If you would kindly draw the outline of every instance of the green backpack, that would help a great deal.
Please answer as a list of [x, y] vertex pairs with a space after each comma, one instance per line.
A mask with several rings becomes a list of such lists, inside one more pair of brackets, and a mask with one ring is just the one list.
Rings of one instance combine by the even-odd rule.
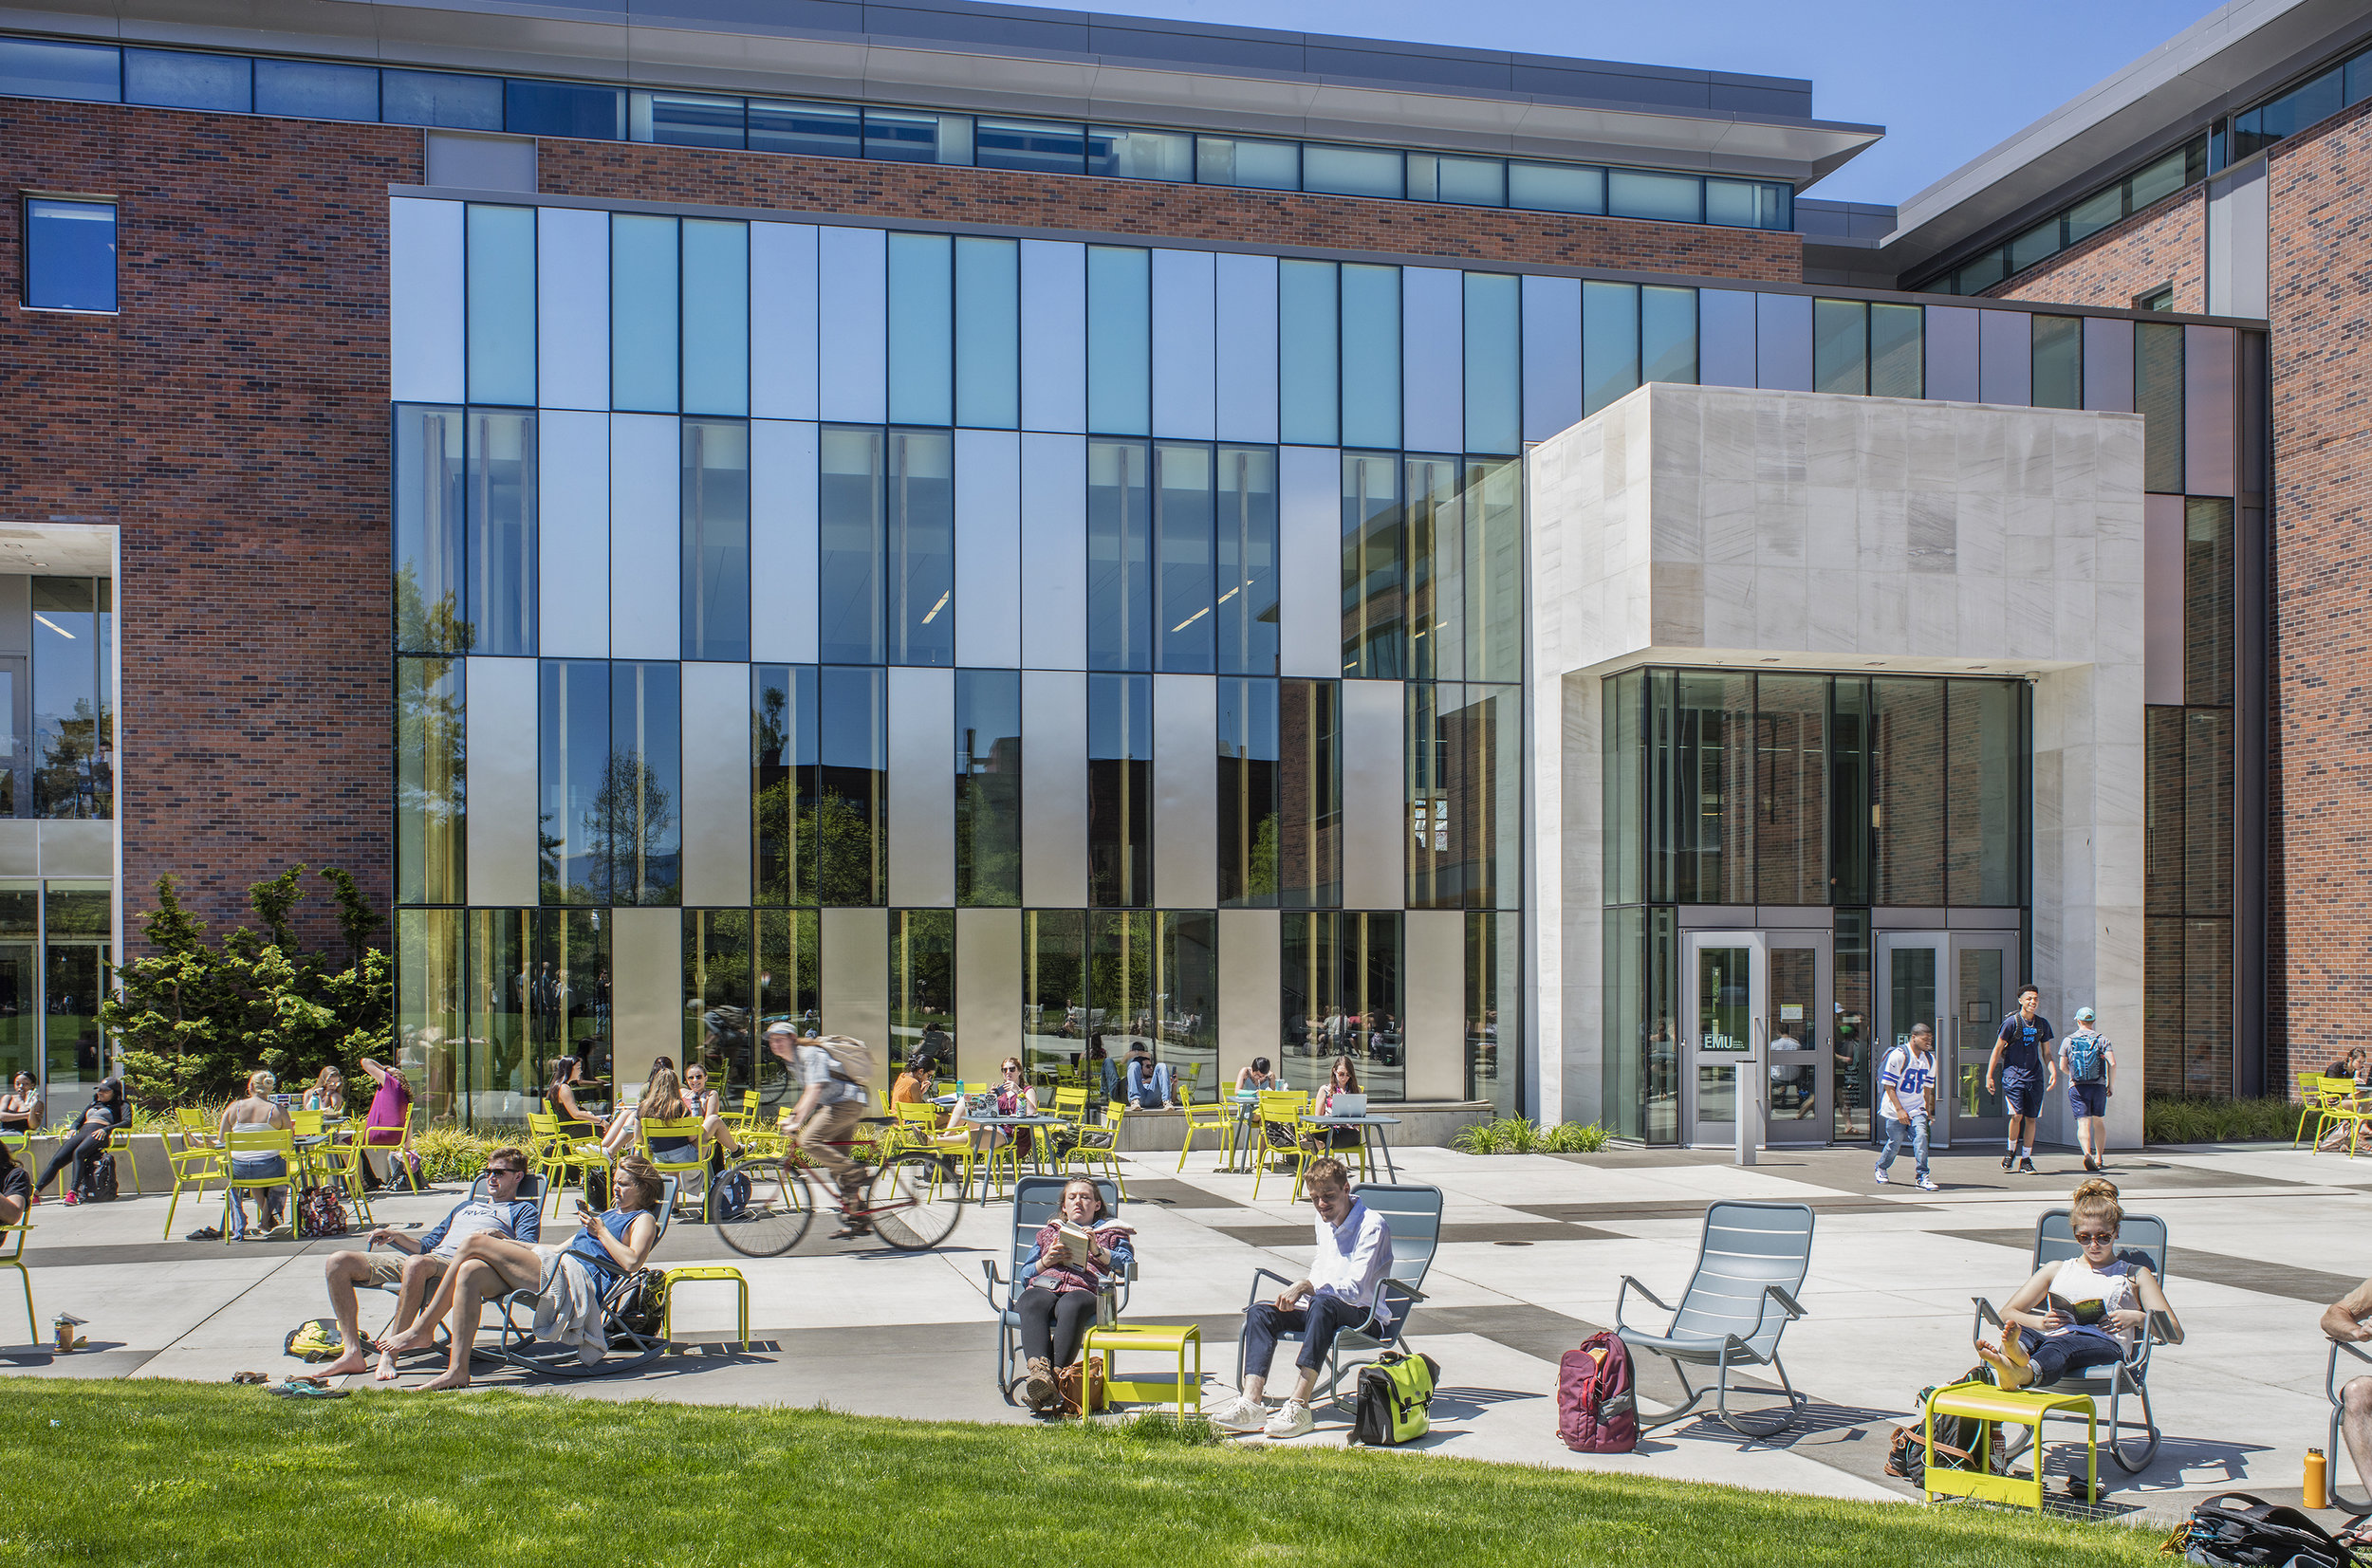
[[1359, 1372], [1352, 1443], [1381, 1446], [1403, 1444], [1424, 1436], [1430, 1430], [1429, 1406], [1436, 1386], [1438, 1366], [1430, 1356], [1386, 1353]]

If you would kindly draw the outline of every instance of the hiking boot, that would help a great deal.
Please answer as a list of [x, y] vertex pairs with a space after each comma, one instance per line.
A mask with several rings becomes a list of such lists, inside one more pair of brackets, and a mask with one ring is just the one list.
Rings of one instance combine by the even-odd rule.
[[2038, 1174], [2030, 1155], [2021, 1158], [2018, 1164], [2018, 1172], [2024, 1174]]
[[1267, 1437], [1277, 1440], [1297, 1438], [1314, 1430], [1315, 1423], [1309, 1406], [1297, 1399], [1288, 1399], [1283, 1407], [1269, 1419], [1262, 1430]]
[[1033, 1412], [1044, 1414], [1059, 1401], [1059, 1392], [1056, 1378], [1049, 1360], [1044, 1357], [1030, 1357], [1027, 1364], [1026, 1374], [1021, 1391], [1023, 1400]]

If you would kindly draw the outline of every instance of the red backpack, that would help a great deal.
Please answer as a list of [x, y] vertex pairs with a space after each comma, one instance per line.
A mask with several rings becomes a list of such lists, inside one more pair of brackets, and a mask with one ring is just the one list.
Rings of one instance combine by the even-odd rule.
[[1560, 1358], [1558, 1438], [1571, 1450], [1594, 1453], [1630, 1453], [1636, 1449], [1639, 1434], [1631, 1356], [1618, 1334], [1606, 1331], [1593, 1336]]

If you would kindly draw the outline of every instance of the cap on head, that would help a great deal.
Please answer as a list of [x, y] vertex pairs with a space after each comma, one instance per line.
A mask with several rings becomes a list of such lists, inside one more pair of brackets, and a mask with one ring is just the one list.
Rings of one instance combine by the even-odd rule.
[[2076, 1020], [2080, 1023], [2088, 1023], [2095, 1022], [2097, 1017], [2095, 1010], [2089, 1006], [2085, 1006], [2078, 1009], [2075, 1015]]

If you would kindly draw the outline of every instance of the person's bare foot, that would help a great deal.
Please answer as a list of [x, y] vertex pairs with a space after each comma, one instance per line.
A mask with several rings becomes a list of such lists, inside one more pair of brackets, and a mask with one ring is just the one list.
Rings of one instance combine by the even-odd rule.
[[465, 1368], [457, 1371], [450, 1370], [429, 1383], [420, 1386], [419, 1392], [426, 1392], [465, 1389], [471, 1385], [471, 1376]]
[[1981, 1341], [1976, 1347], [1980, 1358], [1995, 1372], [1997, 1386], [2009, 1391], [2024, 1387], [2029, 1374], [2028, 1361], [2021, 1356], [2014, 1356], [2005, 1349]]
[[385, 1382], [394, 1380], [399, 1376], [396, 1351], [390, 1347], [382, 1347], [374, 1375], [376, 1381]]
[[429, 1347], [434, 1342], [435, 1323], [424, 1322], [412, 1329], [390, 1337], [383, 1337], [380, 1342], [382, 1352], [398, 1354]]
[[359, 1338], [333, 1360], [324, 1365], [316, 1374], [324, 1378], [359, 1374], [367, 1369], [370, 1364]]

